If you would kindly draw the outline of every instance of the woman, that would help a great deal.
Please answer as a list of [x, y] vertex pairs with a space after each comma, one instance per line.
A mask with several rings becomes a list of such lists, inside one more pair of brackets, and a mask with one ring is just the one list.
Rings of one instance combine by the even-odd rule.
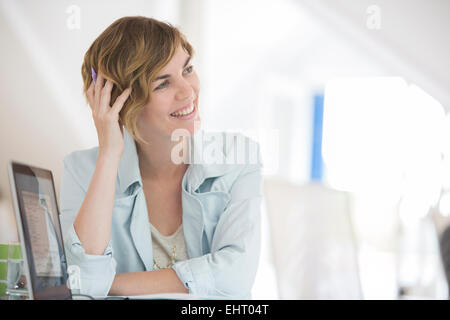
[[[150, 18], [138, 16], [118, 19], [97, 38], [85, 54], [82, 70], [85, 96], [91, 109], [98, 136], [99, 147], [73, 152], [65, 157], [61, 188], [61, 218], [68, 265], [79, 266], [81, 278], [81, 293], [98, 296], [113, 295], [131, 295], [174, 292], [242, 298], [250, 298], [259, 258], [260, 238], [260, 207], [262, 199], [261, 163], [228, 163], [232, 156], [231, 147], [223, 148], [220, 139], [206, 145], [203, 131], [199, 130], [199, 80], [192, 63], [194, 50], [179, 31], [169, 24]], [[203, 157], [201, 150], [215, 150], [212, 162], [186, 162], [192, 155]], [[177, 129], [187, 133], [188, 143], [183, 142], [180, 154], [180, 144], [172, 139]], [[244, 138], [260, 159], [259, 145], [254, 141], [238, 133], [237, 138]], [[224, 134], [228, 144], [230, 135]]]

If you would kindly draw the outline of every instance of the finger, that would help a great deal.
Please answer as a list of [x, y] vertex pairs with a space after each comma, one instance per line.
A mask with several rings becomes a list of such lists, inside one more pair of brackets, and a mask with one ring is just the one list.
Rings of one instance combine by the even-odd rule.
[[86, 92], [87, 97], [89, 106], [90, 106], [91, 110], [94, 110], [94, 83], [92, 80], [91, 84]]
[[104, 79], [101, 73], [99, 72], [98, 71], [97, 79], [95, 85], [95, 105], [98, 106], [100, 101], [101, 95], [101, 89], [103, 88], [104, 84]]
[[129, 96], [131, 92], [131, 88], [127, 88], [127, 89], [123, 91], [121, 95], [117, 98], [113, 106], [112, 107], [112, 112], [118, 114], [122, 108], [125, 102]]
[[102, 112], [106, 112], [110, 108], [111, 92], [113, 85], [112, 81], [108, 80], [107, 80], [105, 85], [102, 90], [101, 94], [100, 105], [100, 109]]

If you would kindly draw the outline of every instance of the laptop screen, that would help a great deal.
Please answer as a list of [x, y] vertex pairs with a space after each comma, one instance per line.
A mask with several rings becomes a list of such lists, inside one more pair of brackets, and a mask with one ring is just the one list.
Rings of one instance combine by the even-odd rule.
[[67, 284], [68, 274], [59, 219], [59, 212], [56, 201], [56, 195], [51, 171], [22, 164], [12, 163], [11, 165], [19, 214], [18, 227], [22, 229], [21, 241], [25, 244], [26, 256], [28, 264], [32, 290], [34, 299], [71, 299], [71, 294]]

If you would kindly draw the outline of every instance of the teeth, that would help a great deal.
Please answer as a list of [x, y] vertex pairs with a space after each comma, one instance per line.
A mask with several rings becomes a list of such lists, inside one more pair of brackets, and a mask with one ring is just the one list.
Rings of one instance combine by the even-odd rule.
[[194, 105], [191, 106], [191, 107], [187, 109], [182, 112], [173, 113], [170, 115], [175, 116], [181, 116], [186, 115], [192, 113], [194, 109]]

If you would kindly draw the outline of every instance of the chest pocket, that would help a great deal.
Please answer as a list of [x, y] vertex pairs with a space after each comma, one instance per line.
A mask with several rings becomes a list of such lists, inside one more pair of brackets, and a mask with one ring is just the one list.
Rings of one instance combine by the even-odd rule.
[[204, 222], [204, 233], [202, 239], [202, 244], [204, 252], [205, 253], [209, 252], [216, 227], [221, 215], [224, 211], [230, 199], [230, 196], [226, 189], [220, 179], [208, 178], [202, 184], [194, 193], [195, 195], [202, 205]]
[[208, 192], [202, 193], [197, 195], [202, 205], [203, 217], [204, 224], [203, 227], [202, 242], [203, 254], [209, 253], [214, 235], [216, 230], [216, 227], [222, 213], [223, 213], [228, 202], [229, 195], [224, 192], [216, 191], [214, 192]]
[[206, 219], [205, 223], [208, 222], [213, 223], [217, 223], [218, 219], [228, 203], [229, 196], [226, 192], [216, 191], [207, 192], [196, 195], [200, 201], [202, 205], [204, 217]]
[[133, 210], [135, 204], [136, 196], [134, 193], [133, 195], [129, 195], [124, 197], [114, 199], [113, 215], [114, 213], [113, 220], [119, 225], [124, 225], [129, 219]]
[[224, 210], [230, 199], [230, 194], [226, 191], [226, 188], [222, 180], [217, 178], [207, 178], [201, 185], [194, 193], [195, 195], [200, 201], [202, 205], [205, 222], [216, 224], [221, 214]]

